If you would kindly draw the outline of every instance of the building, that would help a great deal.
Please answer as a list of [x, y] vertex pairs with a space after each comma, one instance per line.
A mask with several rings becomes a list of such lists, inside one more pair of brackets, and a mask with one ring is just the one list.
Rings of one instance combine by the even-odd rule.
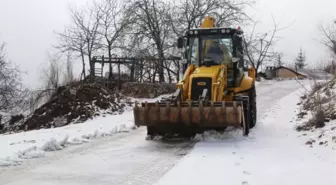
[[309, 77], [309, 76], [304, 70], [300, 69], [294, 69], [287, 67], [281, 66], [274, 69], [275, 70], [275, 74], [277, 78], [293, 78], [304, 79]]
[[265, 71], [265, 76], [266, 74], [267, 79], [280, 78], [284, 78], [291, 79], [295, 78], [302, 79], [329, 79], [333, 77], [333, 75], [322, 70], [313, 70], [294, 68], [287, 67], [283, 66], [278, 66], [280, 67], [267, 67]]
[[308, 77], [307, 74], [300, 70], [297, 70], [282, 66], [278, 67], [267, 67], [265, 71], [265, 74], [267, 79], [280, 78], [296, 78], [303, 79]]

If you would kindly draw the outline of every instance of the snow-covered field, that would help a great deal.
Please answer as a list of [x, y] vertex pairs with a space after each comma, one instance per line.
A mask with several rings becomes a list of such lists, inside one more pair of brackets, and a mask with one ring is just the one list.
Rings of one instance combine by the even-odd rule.
[[[133, 130], [133, 116], [130, 111], [121, 115], [96, 119], [83, 124], [73, 125], [61, 128], [28, 132], [17, 134], [0, 136], [0, 157], [4, 158], [1, 164], [19, 164], [14, 161], [20, 161], [21, 165], [0, 167], [0, 185], [24, 185], [28, 184], [43, 185], [60, 184], [64, 185], [89, 184], [154, 184], [158, 185], [173, 184], [183, 185], [212, 184], [235, 184], [240, 185], [265, 184], [296, 184], [316, 184], [331, 185], [336, 184], [336, 151], [326, 147], [310, 147], [305, 144], [305, 139], [294, 129], [297, 104], [301, 95], [300, 85], [294, 80], [289, 81], [264, 81], [257, 84], [258, 120], [257, 126], [253, 129], [248, 137], [243, 137], [240, 130], [230, 130], [222, 135], [208, 134], [197, 137], [194, 141], [170, 143], [144, 140], [146, 132], [144, 128]], [[66, 147], [61, 150], [53, 152], [44, 152], [56, 146], [61, 148], [63, 143]], [[37, 157], [29, 160], [16, 159], [16, 157], [26, 158]], [[18, 151], [33, 148], [24, 154]], [[77, 143], [84, 143], [80, 145], [70, 146]], [[304, 85], [311, 84], [305, 80]], [[121, 131], [128, 131], [118, 134], [114, 134]], [[52, 143], [54, 137], [57, 142]]]

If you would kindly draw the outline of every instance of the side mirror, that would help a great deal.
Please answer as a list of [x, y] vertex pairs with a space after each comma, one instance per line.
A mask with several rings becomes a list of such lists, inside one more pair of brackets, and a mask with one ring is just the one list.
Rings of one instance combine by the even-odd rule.
[[238, 50], [242, 50], [243, 48], [242, 38], [237, 35], [234, 35], [233, 40], [234, 45], [235, 45]]
[[184, 45], [184, 38], [183, 37], [179, 37], [177, 41], [177, 45], [178, 49], [182, 49]]

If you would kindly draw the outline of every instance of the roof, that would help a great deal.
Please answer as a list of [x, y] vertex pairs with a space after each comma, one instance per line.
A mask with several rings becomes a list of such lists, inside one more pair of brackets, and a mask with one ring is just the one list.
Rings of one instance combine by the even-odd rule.
[[296, 69], [292, 69], [288, 67], [282, 66], [280, 66], [276, 68], [273, 70], [277, 70], [281, 68], [282, 68], [292, 71], [292, 72], [297, 74], [300, 75], [305, 76], [303, 77], [307, 77], [310, 76], [306, 74], [308, 73], [306, 73], [300, 69], [294, 70]]
[[315, 69], [313, 70], [305, 69], [301, 69], [299, 68], [295, 69], [288, 67], [282, 66], [280, 66], [274, 69], [275, 70], [282, 68], [292, 71], [292, 72], [303, 76], [308, 77], [319, 79], [333, 78], [333, 75], [322, 70]]

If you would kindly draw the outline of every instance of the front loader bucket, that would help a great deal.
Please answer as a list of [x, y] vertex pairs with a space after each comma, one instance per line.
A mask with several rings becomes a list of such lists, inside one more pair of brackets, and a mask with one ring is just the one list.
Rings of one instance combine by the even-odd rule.
[[183, 130], [189, 132], [198, 132], [210, 129], [219, 129], [229, 127], [227, 126], [241, 127], [245, 128], [245, 125], [243, 101], [230, 101], [228, 102], [208, 102], [204, 103], [194, 102], [185, 102], [169, 103], [171, 102], [161, 103], [157, 102], [153, 103], [141, 103], [139, 107], [137, 103], [134, 108], [134, 113], [135, 125], [140, 126], [146, 126], [155, 130], [156, 134], [162, 135], [170, 133], [173, 129], [177, 133]]

